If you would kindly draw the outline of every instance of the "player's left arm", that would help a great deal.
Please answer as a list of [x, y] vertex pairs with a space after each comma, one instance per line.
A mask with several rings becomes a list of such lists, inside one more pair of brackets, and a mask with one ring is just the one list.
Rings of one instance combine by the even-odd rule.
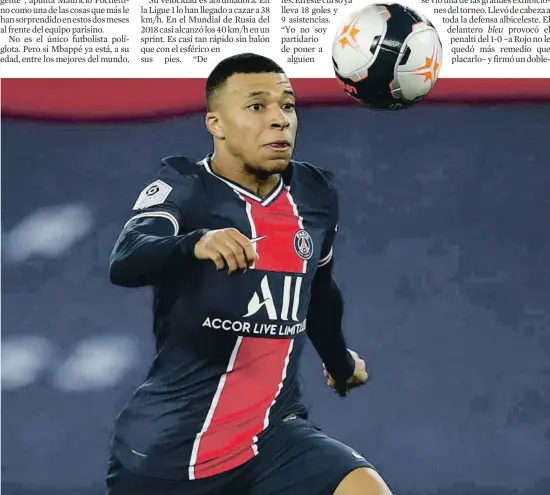
[[367, 379], [366, 364], [355, 352], [348, 349], [343, 330], [344, 303], [342, 293], [334, 276], [333, 269], [333, 245], [338, 223], [338, 199], [335, 191], [331, 190], [332, 194], [331, 203], [331, 224], [322, 248], [320, 261], [312, 284], [310, 301], [307, 317], [307, 333], [310, 340], [323, 362], [329, 386], [333, 387], [341, 396], [345, 396], [348, 389], [363, 384]]

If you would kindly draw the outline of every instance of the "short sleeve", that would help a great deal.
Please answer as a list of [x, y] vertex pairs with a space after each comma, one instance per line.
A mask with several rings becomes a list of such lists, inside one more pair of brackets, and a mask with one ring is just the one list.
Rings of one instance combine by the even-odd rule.
[[186, 212], [189, 199], [193, 193], [193, 181], [188, 177], [182, 174], [169, 164], [163, 163], [157, 174], [153, 177], [151, 182], [142, 189], [134, 203], [132, 209], [133, 214], [127, 223], [139, 218], [164, 218], [172, 223], [174, 230], [174, 235], [178, 235], [184, 228], [184, 219]]

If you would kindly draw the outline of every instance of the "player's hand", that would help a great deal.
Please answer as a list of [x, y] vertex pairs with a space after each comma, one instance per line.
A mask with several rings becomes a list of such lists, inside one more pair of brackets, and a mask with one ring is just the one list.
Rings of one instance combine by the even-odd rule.
[[198, 241], [194, 248], [195, 257], [200, 260], [210, 260], [214, 262], [218, 270], [220, 271], [227, 267], [229, 275], [238, 270], [245, 270], [253, 264], [254, 264], [258, 257], [253, 245], [249, 239], [237, 230], [233, 228], [222, 229], [209, 231]]
[[355, 361], [355, 367], [353, 375], [346, 381], [346, 390], [338, 390], [334, 379], [330, 375], [326, 369], [325, 365], [323, 364], [324, 375], [327, 379], [327, 385], [339, 393], [343, 397], [347, 395], [348, 390], [364, 384], [368, 379], [368, 374], [365, 361], [359, 357], [357, 352], [350, 350], [349, 351]]

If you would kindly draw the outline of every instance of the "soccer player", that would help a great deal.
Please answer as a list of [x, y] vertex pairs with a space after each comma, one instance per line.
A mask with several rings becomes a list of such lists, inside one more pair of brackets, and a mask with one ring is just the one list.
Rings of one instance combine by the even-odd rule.
[[342, 396], [368, 379], [365, 363], [356, 353], [348, 350], [342, 331], [343, 300], [332, 275], [333, 241], [338, 223], [338, 198], [329, 174], [309, 164], [292, 160], [297, 124], [294, 89], [282, 69], [270, 59], [251, 53], [226, 58], [215, 67], [206, 82], [206, 126], [214, 141], [213, 151], [197, 164], [182, 156], [165, 157], [153, 181], [137, 196], [132, 215], [123, 228], [110, 257], [110, 280], [123, 287], [154, 287], [154, 329], [157, 354], [146, 378], [116, 419], [106, 482], [109, 495], [392, 495], [389, 489], [372, 465], [351, 448], [331, 438], [310, 420], [301, 399], [298, 367], [305, 340], [309, 338], [324, 364], [328, 384]]

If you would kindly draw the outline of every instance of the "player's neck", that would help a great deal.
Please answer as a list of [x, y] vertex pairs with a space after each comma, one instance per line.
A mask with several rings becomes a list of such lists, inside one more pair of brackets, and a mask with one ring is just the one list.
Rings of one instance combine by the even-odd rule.
[[247, 189], [260, 197], [265, 197], [271, 192], [278, 183], [281, 175], [268, 173], [262, 174], [248, 167], [239, 160], [233, 157], [220, 157], [219, 153], [215, 153], [210, 163], [212, 171], [217, 175], [233, 182]]

